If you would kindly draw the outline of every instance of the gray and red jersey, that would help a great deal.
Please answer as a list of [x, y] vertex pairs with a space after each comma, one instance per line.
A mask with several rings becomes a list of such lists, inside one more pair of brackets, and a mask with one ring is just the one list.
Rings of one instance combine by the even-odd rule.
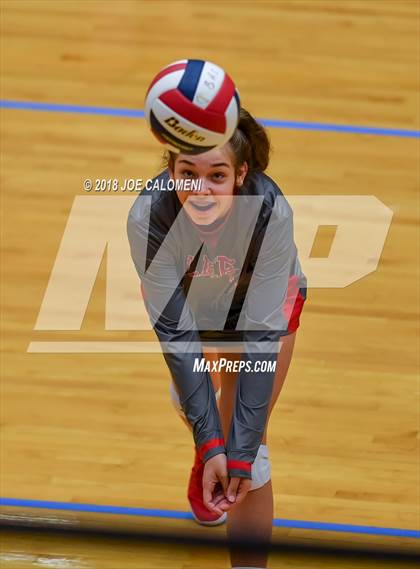
[[[293, 212], [275, 181], [260, 171], [249, 174], [225, 217], [208, 226], [198, 225], [187, 215], [175, 192], [164, 189], [169, 176], [166, 170], [157, 177], [159, 190], [141, 192], [129, 212], [127, 228], [132, 257], [140, 279], [145, 305], [154, 329], [163, 347], [163, 354], [179, 393], [181, 405], [192, 428], [195, 444], [204, 462], [218, 453], [227, 453], [229, 475], [251, 478], [251, 467], [263, 437], [273, 385], [275, 371], [258, 372], [255, 361], [277, 361], [280, 337], [296, 330], [307, 291], [307, 282], [300, 265], [293, 235]], [[225, 341], [243, 342], [242, 358], [249, 365], [238, 373], [236, 399], [228, 441], [224, 440], [210, 372], [194, 368], [194, 362], [203, 358], [202, 346], [210, 341], [222, 346]]]

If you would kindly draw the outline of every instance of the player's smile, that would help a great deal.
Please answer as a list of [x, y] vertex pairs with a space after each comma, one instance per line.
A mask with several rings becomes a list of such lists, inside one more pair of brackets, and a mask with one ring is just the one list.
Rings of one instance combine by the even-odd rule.
[[216, 205], [215, 203], [206, 203], [194, 202], [190, 200], [189, 199], [189, 204], [199, 211], [201, 212], [205, 212], [208, 211]]

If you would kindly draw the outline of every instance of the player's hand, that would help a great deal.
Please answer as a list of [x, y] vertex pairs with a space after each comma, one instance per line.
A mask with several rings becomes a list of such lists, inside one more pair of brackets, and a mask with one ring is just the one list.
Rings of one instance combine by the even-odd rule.
[[227, 462], [226, 455], [222, 453], [212, 457], [205, 463], [203, 477], [203, 501], [206, 507], [211, 511], [221, 515], [230, 508], [231, 505], [227, 499], [228, 480], [227, 469]]
[[229, 503], [234, 504], [238, 504], [242, 502], [251, 488], [252, 480], [246, 478], [232, 477], [229, 483], [226, 495]]

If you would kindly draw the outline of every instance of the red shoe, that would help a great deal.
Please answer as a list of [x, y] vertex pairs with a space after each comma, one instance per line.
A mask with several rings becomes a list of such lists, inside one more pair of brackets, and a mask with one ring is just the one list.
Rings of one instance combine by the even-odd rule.
[[204, 463], [200, 458], [196, 450], [194, 464], [191, 470], [188, 488], [188, 498], [190, 503], [192, 514], [196, 522], [202, 525], [213, 526], [222, 524], [226, 521], [227, 515], [225, 511], [221, 516], [208, 510], [203, 501], [203, 494], [202, 481], [204, 469]]

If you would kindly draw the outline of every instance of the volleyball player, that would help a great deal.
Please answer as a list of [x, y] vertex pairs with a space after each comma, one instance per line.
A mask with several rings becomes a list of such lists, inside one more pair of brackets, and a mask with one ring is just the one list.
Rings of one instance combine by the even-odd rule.
[[[167, 152], [165, 170], [157, 177], [163, 180], [201, 180], [201, 188], [193, 191], [173, 191], [141, 192], [130, 211], [127, 225], [132, 257], [141, 281], [144, 301], [172, 377], [171, 395], [178, 412], [192, 431], [195, 445], [195, 459], [189, 480], [188, 497], [194, 517], [200, 524], [215, 525], [228, 520], [228, 534], [233, 544], [242, 540], [270, 544], [273, 516], [273, 497], [267, 441], [268, 420], [282, 387], [291, 361], [300, 314], [306, 297], [307, 283], [299, 262], [293, 235], [293, 212], [276, 183], [264, 173], [269, 163], [270, 144], [266, 132], [243, 107], [238, 126], [226, 146], [196, 155]], [[238, 547], [231, 547], [231, 567], [264, 568], [267, 563], [267, 550], [263, 547], [251, 551]], [[229, 353], [225, 342], [233, 342], [243, 346], [242, 353]], [[215, 365], [212, 372], [198, 365], [203, 355]], [[276, 368], [266, 371], [269, 363], [276, 364]], [[238, 372], [240, 362], [248, 363]], [[210, 352], [209, 343], [218, 347]], [[217, 362], [226, 364], [218, 369]]]

